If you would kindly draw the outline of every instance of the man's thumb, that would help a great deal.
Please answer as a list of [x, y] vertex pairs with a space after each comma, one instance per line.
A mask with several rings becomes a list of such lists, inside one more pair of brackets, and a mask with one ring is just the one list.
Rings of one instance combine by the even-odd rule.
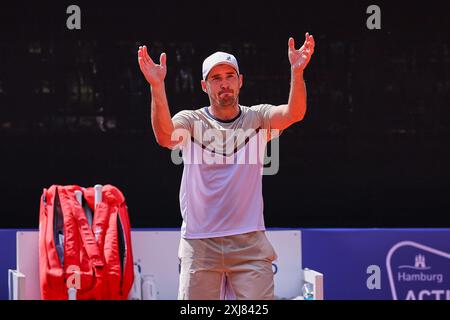
[[166, 53], [163, 52], [160, 56], [160, 62], [161, 66], [166, 67], [166, 62], [167, 58]]
[[288, 45], [289, 49], [294, 50], [295, 50], [295, 42], [293, 38], [291, 36], [288, 41]]

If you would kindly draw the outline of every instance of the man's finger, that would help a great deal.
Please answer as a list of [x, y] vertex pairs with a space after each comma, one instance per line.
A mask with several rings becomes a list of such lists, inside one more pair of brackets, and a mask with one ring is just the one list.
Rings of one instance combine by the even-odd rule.
[[144, 61], [142, 57], [138, 57], [138, 63], [140, 67], [141, 70], [141, 72], [144, 66]]
[[138, 52], [139, 55], [142, 59], [142, 63], [146, 63], [145, 51], [144, 46], [140, 46]]
[[145, 61], [145, 62], [149, 63], [149, 60], [150, 58], [148, 54], [147, 47], [144, 45], [142, 49], [143, 51], [143, 57]]
[[146, 61], [146, 63], [153, 65], [154, 65], [154, 63], [152, 59], [151, 58], [148, 53], [147, 48], [146, 46], [143, 47], [144, 51], [144, 57]]
[[308, 41], [309, 37], [307, 32], [305, 35], [305, 40], [302, 46], [303, 48], [307, 48], [309, 45]]
[[290, 50], [294, 51], [295, 49], [295, 42], [293, 38], [291, 36], [288, 41], [288, 46]]
[[305, 67], [308, 65], [311, 58], [312, 53], [310, 54], [309, 54], [307, 58], [305, 63]]
[[167, 59], [166, 53], [162, 52], [164, 53], [161, 53], [160, 58], [160, 65], [165, 68], [166, 67], [166, 63]]
[[309, 40], [311, 43], [312, 48], [314, 48], [315, 44], [315, 42], [313, 37], [312, 34], [309, 38]]
[[143, 50], [141, 46], [140, 49], [138, 51], [138, 62], [141, 68], [142, 67], [143, 67], [145, 63], [145, 59], [143, 54]]

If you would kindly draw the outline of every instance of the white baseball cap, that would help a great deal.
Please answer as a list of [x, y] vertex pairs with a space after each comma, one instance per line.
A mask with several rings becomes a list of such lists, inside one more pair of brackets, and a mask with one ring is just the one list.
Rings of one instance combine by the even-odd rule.
[[239, 70], [238, 63], [234, 55], [225, 52], [221, 52], [219, 51], [207, 57], [204, 61], [202, 66], [202, 70], [203, 80], [206, 80], [207, 76], [213, 67], [220, 64], [227, 64], [233, 67], [239, 75]]

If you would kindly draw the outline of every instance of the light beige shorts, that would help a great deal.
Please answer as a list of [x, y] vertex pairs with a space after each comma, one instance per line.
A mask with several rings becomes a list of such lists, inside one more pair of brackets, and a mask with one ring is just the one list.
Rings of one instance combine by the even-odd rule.
[[179, 249], [181, 268], [178, 299], [183, 300], [202, 300], [239, 299], [265, 300], [274, 298], [274, 283], [272, 263], [277, 257], [273, 248], [266, 236], [264, 230], [237, 235], [202, 239], [181, 239]]

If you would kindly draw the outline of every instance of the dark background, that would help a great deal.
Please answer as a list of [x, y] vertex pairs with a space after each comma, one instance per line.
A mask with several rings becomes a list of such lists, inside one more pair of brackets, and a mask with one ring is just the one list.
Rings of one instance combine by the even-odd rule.
[[[149, 89], [137, 65], [137, 47], [145, 43], [156, 61], [163, 50], [168, 53], [167, 93], [172, 114], [183, 109], [195, 109], [208, 104], [207, 96], [200, 90], [201, 64], [206, 56], [217, 50], [231, 51], [238, 59], [245, 80], [239, 101], [244, 105], [263, 103], [281, 104], [287, 102], [289, 87], [288, 36], [294, 36], [298, 47], [303, 41], [306, 30], [315, 36], [316, 49], [305, 75], [308, 91], [308, 111], [304, 120], [285, 131], [280, 140], [280, 171], [276, 176], [264, 176], [265, 224], [270, 227], [450, 227], [450, 38], [449, 5], [444, 1], [427, 1], [419, 5], [409, 1], [295, 1], [250, 2], [242, 1], [196, 1], [48, 2], [30, 2], [0, 5], [0, 174], [1, 228], [38, 228], [39, 199], [42, 189], [53, 184], [76, 184], [89, 187], [97, 183], [117, 185], [126, 195], [132, 227], [180, 227], [178, 196], [182, 167], [172, 164], [169, 151], [156, 145], [150, 125]], [[368, 30], [366, 9], [371, 3], [381, 6], [381, 30]], [[68, 30], [66, 9], [72, 3], [81, 7], [81, 30]]]

